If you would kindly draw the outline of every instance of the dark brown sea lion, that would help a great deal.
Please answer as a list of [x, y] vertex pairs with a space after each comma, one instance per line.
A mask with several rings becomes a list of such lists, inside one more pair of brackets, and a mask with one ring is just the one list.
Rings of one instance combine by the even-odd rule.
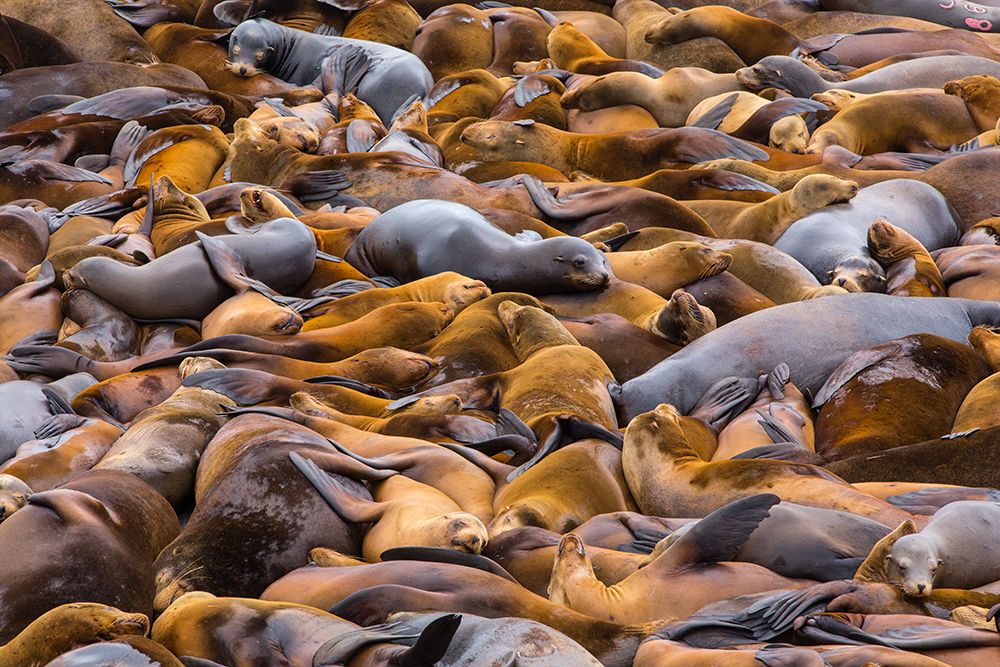
[[[814, 407], [821, 406], [816, 425], [816, 451], [829, 460], [848, 458], [926, 441], [946, 434], [964, 398], [975, 385], [989, 374], [989, 368], [978, 354], [965, 345], [926, 334], [919, 334], [890, 341], [852, 355], [832, 374], [815, 396]], [[871, 409], [872, 405], [893, 405], [893, 410]]]
[[[147, 485], [133, 476], [115, 471], [92, 471], [83, 474], [59, 488], [30, 496], [26, 506], [0, 525], [5, 553], [3, 559], [8, 585], [4, 592], [2, 641], [8, 641], [44, 612], [68, 602], [88, 599], [149, 615], [152, 611], [152, 565], [157, 553], [178, 533], [177, 518], [167, 502]], [[74, 555], [55, 563], [38, 556], [54, 550]], [[63, 576], [52, 576], [52, 567], [57, 567]]]
[[680, 346], [669, 342], [618, 315], [608, 313], [591, 315], [573, 319], [565, 318], [560, 320], [570, 333], [583, 345], [595, 351], [606, 363], [618, 382], [624, 382], [641, 374], [678, 350]]
[[[195, 509], [180, 535], [163, 550], [156, 561], [156, 609], [161, 611], [186, 592], [202, 589], [222, 595], [257, 596], [272, 581], [305, 561], [309, 549], [323, 545], [347, 553], [359, 552], [361, 532], [340, 519], [287, 458], [290, 451], [308, 454], [313, 461], [341, 461], [353, 475], [360, 473], [358, 464], [338, 454], [322, 437], [297, 424], [263, 415], [240, 415], [221, 428], [206, 449], [198, 466]], [[230, 546], [241, 553], [240, 561], [234, 561], [220, 543], [223, 538], [232, 540]], [[368, 494], [361, 485], [346, 477], [342, 480], [360, 497]], [[262, 489], [267, 489], [268, 503], [260, 503]]]

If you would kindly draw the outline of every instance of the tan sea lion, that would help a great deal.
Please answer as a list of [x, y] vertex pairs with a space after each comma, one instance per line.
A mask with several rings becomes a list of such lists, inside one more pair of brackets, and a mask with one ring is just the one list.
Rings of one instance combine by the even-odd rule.
[[668, 299], [676, 291], [696, 281], [724, 272], [732, 260], [731, 256], [701, 244], [679, 241], [642, 251], [621, 251], [608, 254], [608, 259], [616, 278], [642, 286]]
[[[777, 120], [768, 129], [768, 143], [771, 147], [794, 153], [804, 153], [809, 140], [810, 132], [804, 120], [799, 115], [791, 114]], [[740, 91], [736, 93], [730, 110], [715, 128], [728, 134], [736, 132], [760, 109], [771, 103], [767, 100], [753, 93]], [[729, 100], [734, 93], [722, 93], [703, 100], [693, 108], [686, 121], [686, 125], [696, 125], [700, 119], [721, 102]]]
[[754, 490], [765, 488], [787, 501], [813, 506], [847, 511], [892, 525], [909, 518], [909, 514], [856, 490], [839, 478], [816, 466], [769, 460], [735, 460], [707, 463], [698, 456], [681, 429], [677, 411], [669, 404], [662, 404], [655, 409], [634, 418], [626, 430], [623, 451], [623, 466], [627, 480], [637, 502], [644, 512], [663, 516], [704, 516], [731, 501], [752, 494]]
[[868, 247], [874, 258], [882, 265], [886, 272], [886, 293], [891, 295], [932, 297], [946, 295], [944, 280], [940, 270], [927, 250], [911, 235], [905, 231], [893, 226], [887, 219], [879, 219], [872, 224], [868, 234]]

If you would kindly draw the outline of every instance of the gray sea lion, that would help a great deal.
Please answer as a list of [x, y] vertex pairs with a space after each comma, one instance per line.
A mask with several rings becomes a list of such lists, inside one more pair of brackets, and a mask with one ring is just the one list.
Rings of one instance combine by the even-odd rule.
[[[233, 293], [214, 273], [199, 242], [187, 245], [141, 266], [128, 266], [106, 257], [93, 257], [82, 260], [66, 273], [64, 280], [68, 287], [82, 287], [90, 290], [135, 318], [148, 319], [202, 319]], [[227, 235], [215, 237], [241, 255], [251, 275], [280, 293], [291, 293], [307, 280], [314, 267], [316, 252], [315, 238], [309, 228], [296, 219], [281, 218], [263, 225], [256, 233]]]
[[320, 76], [325, 60], [345, 47], [354, 47], [355, 51], [346, 57], [345, 67], [364, 68], [363, 74], [354, 73], [357, 78], [357, 96], [370, 105], [387, 125], [397, 110], [414, 97], [423, 98], [434, 84], [431, 74], [421, 60], [409, 52], [387, 45], [369, 41], [321, 35], [288, 28], [263, 18], [255, 18], [241, 23], [231, 33], [229, 47], [229, 60], [233, 71], [243, 76], [251, 76], [258, 71], [266, 71], [290, 83], [301, 85], [310, 85]]
[[959, 501], [948, 504], [936, 512], [921, 532], [898, 537], [885, 561], [889, 579], [903, 588], [906, 594], [916, 597], [926, 597], [935, 588], [971, 589], [1000, 580], [1000, 503], [980, 501]]
[[13, 381], [0, 384], [0, 459], [5, 461], [13, 456], [18, 446], [34, 438], [33, 431], [53, 415], [71, 411], [63, 404], [68, 404], [80, 392], [97, 382], [96, 378], [86, 373], [77, 373], [48, 384], [26, 381]]
[[367, 276], [390, 275], [405, 283], [449, 270], [484, 282], [494, 291], [515, 291], [540, 294], [594, 290], [608, 283], [611, 274], [605, 257], [589, 243], [572, 236], [522, 241], [501, 231], [473, 209], [459, 203], [425, 199], [399, 205], [369, 223], [359, 235], [345, 257], [346, 261]]
[[[683, 414], [690, 411], [706, 392], [721, 379], [731, 376], [755, 378], [768, 372], [780, 363], [787, 363], [791, 370], [791, 381], [802, 390], [815, 394], [829, 376], [850, 354], [887, 341], [916, 333], [930, 333], [957, 341], [964, 341], [972, 327], [981, 324], [1000, 324], [1000, 304], [953, 298], [916, 299], [867, 293], [839, 295], [782, 305], [753, 313], [708, 333], [640, 376], [623, 384], [615, 397], [622, 416], [628, 419], [653, 408], [660, 402], [670, 402]], [[836, 326], [821, 324], [836, 321]]]

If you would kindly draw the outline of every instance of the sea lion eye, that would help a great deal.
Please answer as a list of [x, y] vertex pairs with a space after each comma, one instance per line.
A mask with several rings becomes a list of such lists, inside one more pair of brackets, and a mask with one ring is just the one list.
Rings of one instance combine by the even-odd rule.
[[232, 51], [234, 56], [235, 55], [239, 55], [240, 51], [240, 47], [237, 45], [233, 45]]
[[573, 263], [576, 268], [582, 268], [584, 267], [586, 263], [586, 259], [582, 257], [579, 257], [575, 259]]

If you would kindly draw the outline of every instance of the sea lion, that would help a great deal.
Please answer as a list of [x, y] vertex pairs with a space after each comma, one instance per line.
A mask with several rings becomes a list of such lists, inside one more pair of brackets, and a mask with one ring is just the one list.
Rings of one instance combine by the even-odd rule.
[[[205, 447], [223, 423], [220, 413], [225, 406], [234, 406], [234, 402], [221, 394], [193, 387], [181, 387], [159, 405], [140, 413], [94, 468], [98, 470], [121, 470], [144, 480], [176, 507], [186, 499], [193, 487], [197, 463]], [[219, 363], [203, 358], [190, 358], [181, 362], [177, 373], [182, 378], [208, 369], [223, 367]]]
[[735, 93], [715, 95], [700, 102], [690, 113], [685, 124], [689, 126], [709, 127], [743, 139], [765, 143], [771, 147], [793, 153], [804, 153], [809, 142], [810, 129], [799, 113], [815, 112], [816, 108], [809, 108], [806, 103], [797, 101], [792, 102], [770, 101], [751, 93], [739, 91]]
[[[622, 460], [626, 478], [640, 508], [647, 513], [661, 515], [705, 516], [733, 500], [751, 495], [755, 489], [766, 489], [787, 501], [817, 507], [851, 512], [886, 524], [904, 521], [909, 515], [882, 501], [855, 490], [841, 479], [817, 466], [770, 460], [741, 459], [708, 463], [700, 459], [681, 429], [677, 411], [673, 406], [663, 404], [633, 419], [626, 430]], [[734, 475], [748, 483], [733, 483]]]
[[722, 273], [727, 269], [732, 260], [731, 256], [700, 244], [680, 241], [666, 244], [650, 250], [640, 251], [621, 251], [608, 254], [609, 263], [616, 277], [622, 280], [643, 286], [665, 298], [669, 298], [674, 292], [698, 280]]
[[546, 45], [549, 55], [559, 68], [576, 73], [599, 76], [614, 71], [633, 71], [642, 73], [654, 79], [664, 74], [662, 69], [641, 60], [630, 60], [612, 57], [597, 44], [571, 23], [558, 23], [549, 33], [546, 39]]
[[[911, 234], [930, 251], [953, 245], [959, 234], [959, 223], [945, 198], [939, 191], [923, 183], [909, 180], [891, 180], [864, 188], [849, 203], [830, 206], [794, 222], [774, 243], [775, 247], [786, 252], [803, 264], [822, 282], [839, 285], [850, 291], [885, 291], [884, 270], [870, 255], [867, 245], [868, 228], [878, 218], [887, 218], [895, 225]], [[908, 208], [907, 203], [921, 201], [917, 208]]]
[[865, 93], [872, 93], [909, 87], [943, 87], [947, 82], [974, 74], [1000, 75], [1000, 63], [994, 60], [972, 56], [936, 56], [899, 62], [847, 81], [828, 82], [807, 65], [791, 57], [771, 55], [762, 59], [752, 66], [736, 71], [736, 79], [744, 86], [756, 92], [772, 86], [785, 90], [797, 97], [807, 97], [832, 88], [836, 88]]
[[[767, 514], [768, 508], [779, 501], [774, 494], [760, 494], [735, 501], [708, 515], [644, 567], [612, 586], [606, 586], [596, 579], [582, 539], [572, 533], [563, 537], [559, 547], [549, 588], [550, 599], [577, 611], [608, 621], [632, 623], [649, 621], [659, 618], [685, 618], [706, 605], [728, 597], [802, 586], [805, 582], [787, 579], [755, 564], [720, 563], [733, 558], [736, 551]], [[717, 521], [727, 526], [725, 538], [720, 539]], [[656, 595], [639, 594], [650, 590], [657, 591]]]
[[680, 346], [669, 342], [651, 332], [637, 326], [619, 315], [606, 313], [573, 318], [564, 318], [560, 320], [579, 343], [597, 352], [609, 367], [618, 382], [624, 382], [643, 373], [678, 350]]
[[60, 327], [62, 317], [60, 296], [53, 286], [55, 279], [54, 268], [51, 263], [44, 261], [38, 273], [31, 282], [24, 282], [0, 297], [0, 352], [6, 354], [20, 341], [27, 337], [45, 333], [55, 334]]
[[[791, 380], [797, 387], [814, 395], [838, 365], [854, 352], [898, 337], [925, 332], [963, 342], [974, 325], [1000, 323], [1000, 311], [990, 303], [956, 299], [915, 300], [876, 294], [848, 294], [787, 304], [748, 315], [704, 336], [641, 376], [623, 384], [620, 392], [615, 392], [622, 418], [628, 419], [651, 407], [656, 399], [671, 401], [683, 413], [690, 411], [712, 385], [726, 376], [755, 377], [784, 362], [791, 368]], [[827, 334], [810, 326], [810, 350], [798, 350], [786, 336], [780, 342], [767, 339], [776, 326], [788, 332], [805, 325], [801, 318], [814, 322], [825, 317], [839, 317], [838, 331]], [[818, 344], [827, 352], [820, 359], [811, 353]], [[842, 335], [849, 330], [852, 336]]]
[[[592, 290], [606, 284], [610, 276], [605, 258], [590, 244], [575, 238], [563, 237], [533, 241], [519, 241], [500, 231], [474, 210], [461, 204], [436, 200], [417, 200], [395, 207], [365, 227], [344, 259], [368, 276], [391, 275], [403, 281], [415, 280], [444, 271], [454, 271], [482, 281], [495, 291], [518, 291], [545, 293]], [[483, 261], [491, 253], [501, 253], [504, 261]], [[463, 253], [454, 253], [456, 242], [464, 246]], [[520, 256], [512, 265], [512, 252]], [[471, 265], [464, 260], [476, 258]]]
[[805, 177], [789, 190], [764, 202], [743, 208], [727, 219], [713, 224], [714, 230], [720, 237], [730, 239], [745, 239], [773, 245], [797, 221], [816, 211], [832, 205], [849, 202], [857, 195], [860, 189], [857, 183], [840, 179], [834, 176], [816, 174]]
[[456, 272], [442, 272], [437, 274], [405, 283], [396, 287], [361, 291], [309, 309], [310, 319], [304, 327], [306, 331], [340, 325], [357, 319], [377, 308], [387, 304], [417, 301], [442, 302], [457, 316], [467, 307], [490, 295], [490, 290], [482, 281], [470, 279]]
[[967, 245], [953, 248], [947, 248], [931, 254], [941, 271], [943, 283], [949, 295], [973, 297], [979, 299], [995, 299], [995, 291], [993, 277], [998, 267], [997, 261], [1000, 257], [994, 245]]
[[365, 532], [360, 553], [369, 562], [377, 562], [384, 551], [397, 547], [411, 546], [443, 547], [477, 555], [487, 541], [487, 527], [476, 517], [463, 511], [450, 497], [434, 488], [400, 475], [393, 475], [379, 482], [372, 490], [373, 502], [356, 497], [335, 478], [327, 474], [313, 461], [296, 453], [290, 453], [290, 459], [336, 513], [347, 523], [371, 525]]
[[292, 84], [309, 85], [319, 76], [325, 60], [339, 53], [356, 67], [364, 68], [362, 74], [358, 75], [357, 96], [371, 105], [383, 122], [388, 123], [392, 120], [394, 113], [415, 96], [421, 98], [427, 94], [434, 82], [426, 66], [413, 54], [388, 45], [346, 38], [304, 33], [261, 18], [255, 18], [241, 22], [230, 35], [229, 46], [230, 70], [242, 76], [251, 76], [262, 69]]
[[996, 350], [998, 334], [986, 327], [975, 327], [970, 333], [968, 339], [970, 345], [988, 362], [994, 373], [983, 380], [969, 391], [958, 410], [951, 429], [952, 433], [959, 433], [988, 428], [997, 425], [991, 406], [995, 390], [1000, 377], [997, 373], [1000, 360]]
[[[206, 448], [199, 463], [195, 489], [196, 507], [180, 535], [162, 550], [154, 565], [156, 590], [153, 606], [160, 612], [186, 592], [203, 589], [221, 595], [257, 596], [273, 580], [305, 561], [309, 548], [324, 546], [348, 553], [358, 553], [361, 535], [355, 527], [342, 521], [294, 467], [287, 454], [294, 450], [322, 462], [334, 460], [342, 463], [353, 477], [365, 474], [352, 460], [336, 453], [325, 439], [303, 426], [265, 415], [239, 415], [221, 428]], [[219, 541], [225, 537], [242, 554], [238, 563], [228, 556]], [[364, 487], [345, 476], [344, 481], [357, 496], [368, 495]], [[262, 489], [266, 489], [267, 504], [261, 504]]]
[[[411, 50], [427, 67], [436, 82], [447, 76], [489, 67], [493, 56], [493, 26], [484, 10], [463, 4], [443, 6], [427, 16], [417, 29]], [[444, 40], [441, 35], [448, 35]]]
[[120, 667], [143, 667], [150, 664], [157, 664], [161, 667], [184, 667], [183, 663], [163, 646], [147, 638], [138, 636], [128, 636], [81, 647], [63, 654], [48, 664], [54, 667], [72, 667], [82, 664], [114, 664]]
[[940, 270], [927, 250], [911, 235], [905, 231], [894, 226], [887, 219], [879, 219], [873, 223], [868, 232], [868, 247], [873, 257], [882, 266], [886, 273], [886, 293], [891, 295], [932, 297], [946, 295], [943, 277]]
[[[3, 558], [7, 585], [4, 595], [1, 641], [8, 641], [43, 613], [62, 604], [83, 599], [133, 610], [149, 615], [152, 611], [152, 563], [156, 555], [178, 532], [177, 518], [167, 502], [147, 485], [133, 476], [115, 471], [89, 471], [59, 488], [32, 495], [27, 505], [0, 525], [7, 548]], [[74, 555], [55, 564], [37, 556], [54, 550]], [[52, 567], [57, 567], [65, 576], [52, 577]]]
[[[916, 334], [889, 341], [855, 353], [835, 370], [815, 395], [813, 406], [821, 408], [816, 423], [816, 451], [828, 460], [842, 459], [917, 443], [947, 434], [964, 398], [975, 385], [991, 372], [979, 355], [966, 345], [927, 334]], [[888, 409], [871, 409], [873, 405], [892, 407]]]
[[86, 373], [76, 373], [47, 384], [19, 380], [6, 382], [0, 385], [0, 457], [5, 461], [13, 456], [18, 446], [27, 441], [33, 439], [34, 430], [38, 428], [53, 415], [67, 412], [65, 404], [72, 400], [78, 393], [96, 382], [94, 377]]
[[622, 625], [597, 620], [567, 609], [531, 593], [518, 584], [490, 572], [454, 564], [399, 560], [366, 565], [343, 567], [302, 567], [276, 581], [261, 595], [264, 600], [281, 600], [306, 604], [367, 624], [382, 622], [389, 614], [404, 611], [427, 611], [440, 606], [451, 612], [477, 614], [492, 618], [516, 616], [543, 623], [577, 641], [603, 664], [613, 667], [629, 666], [639, 640], [662, 624]]
[[889, 95], [881, 94], [871, 96], [852, 104], [814, 132], [806, 152], [821, 154], [827, 146], [838, 145], [860, 155], [869, 155], [885, 152], [898, 151], [915, 153], [944, 150], [975, 137], [980, 131], [962, 100], [950, 95], [898, 91]]
[[968, 112], [975, 121], [981, 131], [987, 131], [995, 128], [996, 123], [1000, 115], [995, 111], [994, 103], [1000, 96], [1000, 81], [996, 76], [982, 75], [971, 75], [946, 83], [943, 88], [946, 95], [955, 96], [965, 102]]
[[620, 72], [603, 75], [570, 90], [562, 97], [562, 103], [565, 108], [592, 111], [627, 104], [639, 106], [649, 112], [656, 120], [660, 127], [683, 127], [692, 110], [704, 99], [719, 94], [744, 90], [732, 74], [715, 74], [697, 67], [679, 67], [671, 69], [661, 77], [654, 79], [639, 73]]
[[9, 664], [47, 664], [62, 654], [81, 646], [124, 638], [145, 636], [149, 628], [149, 619], [145, 614], [124, 612], [112, 606], [96, 603], [76, 602], [61, 605], [47, 611], [35, 619], [0, 648], [0, 659]]
[[892, 546], [886, 561], [886, 569], [890, 580], [898, 583], [907, 594], [918, 598], [927, 596], [936, 588], [970, 589], [1000, 580], [1000, 561], [996, 557], [994, 527], [1000, 519], [1000, 505], [991, 502], [959, 501], [950, 503], [936, 512], [920, 532], [899, 537]]
[[688, 128], [636, 130], [594, 135], [569, 133], [537, 123], [526, 124], [497, 121], [484, 121], [470, 125], [462, 132], [462, 141], [474, 147], [489, 161], [508, 160], [534, 161], [551, 166], [565, 173], [580, 170], [605, 180], [620, 180], [639, 177], [677, 163], [698, 162], [725, 157], [764, 159], [765, 153], [752, 145], [714, 130]]
[[[153, 624], [152, 637], [175, 654], [199, 659], [207, 663], [230, 664], [248, 661], [269, 662], [283, 660], [311, 662], [314, 654], [328, 641], [345, 635], [359, 626], [315, 608], [297, 604], [231, 597], [216, 597], [208, 592], [190, 592], [176, 599]], [[258, 641], [265, 632], [271, 641]]]
[[211, 187], [213, 177], [222, 165], [228, 153], [229, 141], [219, 128], [209, 125], [188, 125], [171, 127], [155, 131], [142, 140], [133, 152], [125, 166], [123, 174], [126, 186], [148, 183], [153, 176], [168, 176], [184, 192], [198, 193]]
[[[202, 319], [226, 298], [231, 290], [215, 277], [200, 245], [190, 244], [140, 267], [123, 266], [108, 258], [96, 257], [85, 259], [73, 267], [64, 278], [69, 286], [89, 289], [134, 317], [147, 319], [182, 318]], [[241, 256], [254, 277], [280, 293], [290, 293], [303, 283], [312, 270], [315, 253], [315, 239], [306, 226], [296, 220], [284, 218], [268, 223], [252, 234], [238, 234], [215, 237]]]

